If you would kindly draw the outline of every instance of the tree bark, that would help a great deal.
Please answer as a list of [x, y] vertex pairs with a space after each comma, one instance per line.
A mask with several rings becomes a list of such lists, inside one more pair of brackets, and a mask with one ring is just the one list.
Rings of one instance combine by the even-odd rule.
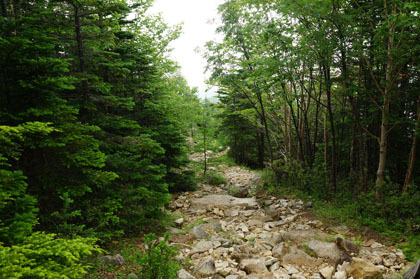
[[414, 132], [411, 149], [410, 151], [407, 170], [406, 172], [404, 184], [403, 188], [403, 192], [407, 192], [408, 189], [408, 185], [412, 182], [413, 178], [413, 173], [416, 154], [416, 149], [418, 138], [419, 131], [420, 127], [419, 128], [420, 118], [420, 94], [417, 103], [417, 119]]

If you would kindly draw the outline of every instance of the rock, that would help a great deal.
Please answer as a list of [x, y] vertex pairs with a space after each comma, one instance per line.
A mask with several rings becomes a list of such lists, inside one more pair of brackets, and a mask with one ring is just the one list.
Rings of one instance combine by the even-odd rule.
[[213, 248], [213, 242], [211, 241], [202, 241], [198, 243], [197, 243], [195, 247], [191, 250], [189, 254], [191, 255], [196, 253], [200, 253], [208, 251]]
[[195, 199], [191, 201], [191, 207], [195, 209], [209, 209], [211, 210], [216, 207], [221, 209], [225, 209], [238, 206], [242, 206], [248, 208], [257, 208], [258, 204], [255, 198], [236, 198], [230, 195], [208, 195], [201, 198]]
[[171, 234], [178, 234], [183, 233], [183, 231], [177, 228], [171, 227], [169, 227], [168, 230]]
[[295, 230], [287, 232], [283, 235], [283, 239], [292, 241], [296, 243], [302, 243], [307, 242], [313, 239], [321, 239], [319, 240], [328, 239], [331, 237], [329, 235], [318, 230]]
[[391, 253], [387, 255], [383, 258], [383, 262], [384, 266], [389, 267], [393, 266], [397, 260], [397, 256], [393, 253]]
[[383, 247], [383, 245], [377, 242], [375, 242], [369, 246], [374, 249], [375, 249]]
[[178, 225], [182, 225], [184, 221], [184, 218], [178, 218], [180, 219], [176, 219], [174, 222]]
[[263, 273], [268, 272], [268, 269], [266, 268], [265, 261], [262, 259], [242, 259], [239, 268], [247, 272], [247, 274], [256, 273]]
[[208, 233], [203, 230], [200, 225], [192, 228], [189, 232], [193, 237], [193, 238], [198, 239], [204, 239], [208, 237]]
[[349, 231], [348, 227], [344, 225], [340, 225], [342, 226], [337, 226], [329, 228], [332, 230], [332, 231], [340, 234], [344, 234]]
[[227, 279], [240, 279], [239, 275], [230, 275], [225, 278]]
[[263, 223], [262, 221], [254, 219], [252, 219], [247, 222], [248, 226], [253, 227], [262, 227]]
[[312, 240], [306, 243], [307, 248], [308, 247], [316, 253], [318, 257], [327, 258], [331, 260], [331, 261], [335, 263], [336, 262], [340, 259], [340, 251], [335, 243], [321, 242], [323, 241], [313, 240]]
[[332, 278], [337, 279], [347, 279], [347, 275], [345, 271], [337, 271], [334, 275], [334, 277]]
[[334, 271], [334, 267], [331, 266], [327, 266], [319, 270], [320, 272], [323, 277], [323, 278], [327, 279], [331, 279]]
[[199, 278], [211, 276], [211, 275], [216, 274], [216, 270], [215, 263], [213, 258], [208, 258], [203, 262], [195, 267], [193, 274], [199, 277]]
[[177, 274], [178, 279], [195, 279], [195, 277], [193, 276], [188, 272], [184, 269], [182, 269], [178, 271]]
[[420, 279], [420, 258], [415, 265], [411, 267], [403, 274], [403, 278], [406, 279]]
[[291, 266], [285, 266], [285, 268], [288, 274], [290, 275], [295, 274], [300, 272], [295, 268], [296, 267]]
[[359, 248], [354, 242], [347, 240], [344, 239], [340, 237], [337, 237], [336, 240], [337, 247], [343, 251], [348, 253], [350, 255], [357, 255], [359, 252]]
[[240, 223], [238, 227], [238, 230], [239, 228], [242, 232], [247, 233], [249, 232], [249, 230], [247, 226], [243, 223]]
[[283, 264], [287, 264], [301, 266], [317, 267], [318, 266], [322, 263], [322, 260], [310, 256], [303, 251], [295, 247], [291, 247], [287, 253], [282, 258], [282, 260]]
[[383, 278], [383, 277], [380, 271], [376, 266], [369, 262], [361, 258], [353, 257], [350, 264], [346, 269], [347, 274], [355, 279], [378, 279]]
[[133, 273], [131, 273], [127, 275], [127, 278], [137, 278], [139, 277], [135, 274]]
[[289, 278], [294, 279], [305, 279], [305, 276], [301, 274], [294, 274]]
[[287, 252], [287, 248], [285, 247], [285, 243], [283, 242], [281, 243], [276, 245], [272, 250], [272, 255], [277, 258], [281, 259], [286, 253]]
[[282, 242], [283, 239], [282, 238], [281, 234], [280, 234], [276, 232], [271, 234], [269, 235], [271, 236], [264, 238], [264, 241], [268, 243], [272, 246], [274, 247], [275, 246], [281, 242]]
[[283, 269], [281, 270], [277, 270], [273, 272], [273, 274], [275, 278], [276, 279], [289, 279], [290, 277], [290, 276], [287, 272], [287, 271]]
[[120, 254], [117, 254], [113, 256], [109, 255], [104, 256], [98, 259], [105, 261], [104, 262], [104, 264], [115, 265], [123, 265], [125, 264], [125, 260], [124, 259]]

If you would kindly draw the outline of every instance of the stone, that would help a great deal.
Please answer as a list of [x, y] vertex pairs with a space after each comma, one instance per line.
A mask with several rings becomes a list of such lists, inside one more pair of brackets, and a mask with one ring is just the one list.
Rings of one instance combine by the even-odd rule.
[[406, 279], [419, 279], [420, 277], [420, 258], [415, 265], [411, 267], [403, 274], [403, 278]]
[[252, 219], [247, 222], [248, 226], [253, 227], [261, 227], [263, 226], [263, 222], [259, 220], [253, 219]]
[[243, 223], [240, 223], [238, 227], [238, 230], [239, 228], [242, 232], [247, 233], [249, 232], [249, 230], [247, 226]]
[[383, 258], [383, 262], [384, 266], [389, 267], [393, 266], [396, 261], [397, 261], [397, 256], [393, 253], [391, 253], [387, 255]]
[[317, 240], [312, 240], [306, 243], [307, 248], [308, 247], [316, 253], [318, 257], [327, 258], [331, 260], [333, 262], [337, 262], [340, 258], [340, 251], [335, 243], [330, 243]]
[[212, 209], [216, 207], [220, 209], [225, 209], [238, 206], [242, 206], [248, 208], [258, 208], [258, 203], [255, 198], [237, 198], [230, 195], [208, 195], [201, 198], [191, 200], [191, 207], [195, 209]]
[[371, 263], [365, 260], [360, 258], [354, 257], [351, 261], [349, 266], [347, 266], [346, 271], [349, 277], [351, 276], [355, 279], [378, 279], [383, 278], [380, 269]]
[[270, 272], [272, 272], [276, 271], [280, 269], [280, 262], [275, 262], [274, 264], [269, 267]]
[[285, 266], [285, 268], [288, 274], [290, 275], [295, 274], [300, 272], [295, 268], [296, 267], [291, 266]]
[[310, 256], [303, 251], [295, 247], [291, 247], [287, 253], [282, 257], [282, 263], [284, 264], [288, 264], [292, 265], [301, 266], [318, 267], [322, 262], [322, 260]]
[[287, 248], [285, 247], [285, 243], [283, 242], [279, 244], [278, 244], [274, 247], [273, 247], [272, 251], [272, 255], [277, 258], [281, 259], [286, 253], [287, 252]]
[[131, 273], [127, 275], [127, 278], [137, 278], [139, 277], [135, 274], [133, 273]]
[[344, 225], [339, 226], [331, 227], [331, 229], [332, 231], [340, 234], [344, 234], [349, 231], [348, 227]]
[[294, 279], [305, 279], [305, 276], [301, 274], [294, 274], [289, 278]]
[[334, 272], [334, 267], [330, 266], [327, 266], [323, 268], [319, 270], [319, 271], [323, 277], [323, 278], [327, 279], [331, 279]]
[[180, 279], [195, 279], [195, 277], [193, 276], [188, 272], [184, 269], [182, 269], [177, 272], [177, 278]]
[[240, 276], [238, 275], [229, 275], [225, 278], [228, 279], [240, 279]]
[[269, 235], [271, 236], [264, 238], [264, 241], [268, 243], [272, 246], [274, 247], [275, 246], [281, 242], [282, 242], [282, 238], [281, 234], [280, 234], [276, 232], [273, 233]]
[[289, 279], [290, 277], [290, 275], [286, 272], [288, 271], [282, 270], [277, 270], [273, 272], [272, 272], [275, 278], [276, 279]]
[[321, 231], [317, 230], [294, 230], [287, 232], [283, 235], [283, 239], [292, 241], [296, 243], [302, 243], [307, 242], [313, 239], [329, 239], [330, 237], [329, 235]]
[[183, 233], [183, 231], [177, 228], [171, 227], [169, 227], [168, 230], [171, 234], [179, 234]]
[[337, 279], [347, 279], [347, 275], [345, 271], [337, 271], [334, 275], [334, 277], [332, 278]]
[[343, 251], [348, 253], [350, 255], [358, 255], [359, 251], [359, 247], [353, 242], [342, 238], [341, 237], [337, 237], [335, 242], [336, 242], [337, 247]]
[[184, 221], [184, 218], [179, 218], [174, 221], [177, 225], [182, 225]]
[[192, 228], [189, 232], [193, 237], [193, 238], [198, 239], [204, 239], [208, 237], [208, 233], [203, 230], [200, 225]]
[[203, 262], [195, 267], [193, 274], [194, 275], [198, 276], [199, 278], [208, 277], [214, 274], [216, 274], [216, 270], [215, 263], [213, 258], [208, 258]]
[[269, 257], [265, 259], [265, 264], [266, 266], [270, 266], [279, 261], [278, 260], [278, 259], [273, 257]]
[[213, 248], [213, 242], [211, 241], [202, 241], [198, 243], [197, 243], [195, 247], [193, 247], [189, 254], [191, 255], [196, 253], [200, 253], [208, 251]]
[[104, 261], [104, 264], [115, 265], [123, 265], [125, 264], [125, 260], [124, 259], [120, 254], [117, 254], [113, 256], [109, 255], [104, 256], [99, 258], [100, 260]]
[[383, 245], [377, 242], [375, 242], [369, 246], [374, 249], [375, 249], [383, 247]]
[[239, 268], [247, 272], [247, 274], [257, 273], [263, 273], [268, 272], [268, 269], [266, 268], [265, 261], [262, 259], [242, 259], [239, 266]]

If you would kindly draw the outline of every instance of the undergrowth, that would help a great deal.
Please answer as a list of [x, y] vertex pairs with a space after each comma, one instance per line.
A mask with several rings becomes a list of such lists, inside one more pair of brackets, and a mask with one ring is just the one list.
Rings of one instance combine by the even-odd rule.
[[293, 166], [289, 166], [293, 171], [293, 173], [283, 166], [282, 171], [276, 172], [270, 169], [265, 169], [261, 173], [265, 190], [274, 195], [281, 196], [286, 195], [312, 202], [312, 213], [326, 223], [339, 224], [344, 224], [353, 229], [359, 231], [363, 228], [368, 228], [396, 244], [404, 253], [409, 261], [416, 261], [420, 256], [420, 194], [413, 185], [406, 193], [401, 193], [398, 185], [388, 183], [383, 188], [382, 199], [378, 201], [374, 192], [362, 192], [358, 190], [349, 181], [341, 181], [335, 193], [331, 190], [331, 186], [325, 182], [325, 174], [320, 170], [298, 170]]

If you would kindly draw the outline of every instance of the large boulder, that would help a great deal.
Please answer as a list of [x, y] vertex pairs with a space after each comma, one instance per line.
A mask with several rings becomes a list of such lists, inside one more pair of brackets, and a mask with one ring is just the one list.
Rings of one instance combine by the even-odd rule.
[[316, 240], [312, 240], [308, 242], [305, 245], [316, 253], [318, 257], [326, 258], [335, 263], [336, 262], [340, 259], [340, 251], [335, 243], [324, 242], [322, 241]]
[[216, 274], [216, 270], [215, 263], [213, 258], [208, 258], [203, 262], [195, 267], [194, 271], [193, 272], [194, 275], [199, 278], [208, 277], [213, 275]]
[[113, 256], [109, 255], [104, 256], [100, 258], [98, 258], [104, 262], [104, 264], [111, 265], [123, 265], [125, 264], [125, 260], [124, 259], [120, 254], [117, 254]]
[[303, 251], [293, 246], [294, 247], [290, 247], [288, 252], [281, 258], [283, 264], [288, 264], [294, 266], [304, 266], [315, 267], [319, 266], [322, 262], [322, 260], [317, 258], [312, 257], [307, 254]]
[[266, 267], [264, 259], [242, 259], [240, 263], [240, 269], [244, 270], [247, 274], [258, 274], [267, 273], [268, 271], [267, 267]]
[[211, 241], [200, 241], [202, 242], [198, 242], [195, 247], [191, 250], [189, 254], [192, 255], [196, 253], [202, 253], [208, 251], [213, 248], [213, 242]]
[[178, 279], [195, 279], [195, 277], [193, 276], [188, 272], [184, 269], [182, 269], [178, 271], [177, 274]]
[[349, 266], [347, 266], [346, 271], [347, 275], [352, 277], [355, 279], [382, 279], [383, 277], [381, 272], [380, 269], [371, 263], [365, 260], [360, 258], [354, 257], [351, 261]]
[[326, 240], [330, 239], [332, 237], [331, 236], [319, 230], [291, 230], [293, 231], [286, 232], [283, 236], [284, 240], [288, 240], [292, 241], [296, 243], [304, 243], [309, 241], [313, 239]]

